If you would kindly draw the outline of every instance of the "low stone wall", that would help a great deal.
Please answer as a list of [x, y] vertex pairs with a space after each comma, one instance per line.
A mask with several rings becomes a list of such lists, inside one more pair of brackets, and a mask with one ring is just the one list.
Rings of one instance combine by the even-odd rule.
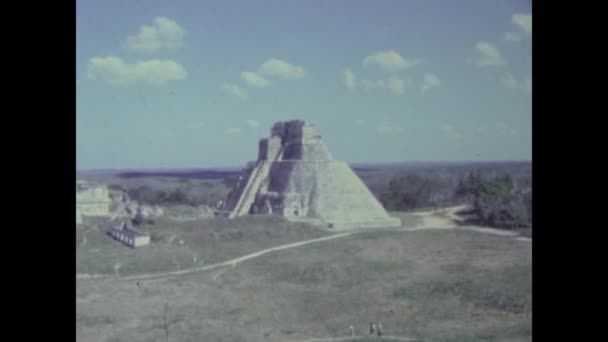
[[125, 228], [121, 230], [113, 227], [108, 230], [108, 234], [117, 240], [130, 247], [134, 248], [151, 244], [150, 243], [150, 236], [142, 233], [133, 229]]

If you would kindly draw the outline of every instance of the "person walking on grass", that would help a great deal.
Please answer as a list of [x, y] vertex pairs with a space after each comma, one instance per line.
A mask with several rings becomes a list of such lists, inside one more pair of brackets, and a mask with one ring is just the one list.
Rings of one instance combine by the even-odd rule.
[[380, 336], [384, 335], [383, 327], [382, 327], [381, 323], [378, 323], [377, 326], [377, 335]]
[[369, 334], [372, 335], [374, 335], [376, 331], [376, 325], [372, 322], [370, 322], [370, 330]]
[[349, 335], [350, 337], [354, 337], [355, 335], [354, 328], [351, 324], [351, 326], [349, 326]]

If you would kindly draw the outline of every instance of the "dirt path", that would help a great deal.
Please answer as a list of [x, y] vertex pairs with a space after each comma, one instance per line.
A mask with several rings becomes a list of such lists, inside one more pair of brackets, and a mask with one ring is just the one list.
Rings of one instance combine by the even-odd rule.
[[[486, 227], [469, 226], [465, 227], [458, 226], [457, 222], [463, 220], [454, 213], [467, 208], [466, 204], [437, 210], [411, 213], [415, 215], [423, 217], [423, 224], [412, 228], [399, 228], [383, 230], [384, 231], [400, 231], [404, 232], [411, 231], [441, 229], [455, 229], [475, 231], [482, 233], [511, 237], [519, 241], [531, 242], [532, 238], [521, 237], [516, 233], [508, 231]], [[119, 278], [121, 280], [140, 280], [182, 275], [197, 272], [210, 270], [226, 266], [236, 267], [237, 264], [272, 252], [293, 248], [324, 241], [336, 239], [365, 232], [374, 231], [374, 229], [358, 229], [319, 238], [281, 245], [273, 247], [222, 262], [204, 266], [181, 270], [130, 276]], [[76, 279], [92, 279], [107, 278], [110, 276], [92, 276], [85, 274], [77, 274]]]
[[320, 238], [302, 241], [273, 247], [249, 254], [223, 262], [200, 267], [176, 271], [129, 276], [120, 278], [122, 280], [139, 280], [156, 278], [161, 277], [173, 276], [186, 274], [201, 271], [205, 271], [225, 266], [231, 266], [234, 268], [239, 263], [251, 259], [276, 251], [292, 248], [323, 241], [335, 239], [354, 234], [356, 232], [350, 232], [346, 233], [341, 233]]
[[518, 241], [531, 242], [531, 238], [520, 236], [518, 233], [506, 230], [488, 227], [474, 226], [460, 226], [458, 223], [463, 221], [463, 218], [455, 214], [462, 210], [470, 209], [470, 207], [466, 205], [455, 206], [436, 210], [410, 213], [414, 215], [423, 217], [423, 224], [408, 230], [444, 229], [453, 229], [466, 230], [495, 235], [511, 237]]
[[[175, 271], [164, 272], [122, 277], [120, 280], [139, 280], [157, 278], [180, 275], [196, 272], [210, 270], [226, 266], [231, 266], [234, 268], [238, 263], [264, 255], [276, 251], [302, 246], [308, 244], [339, 238], [357, 233], [355, 232], [348, 232], [328, 236], [320, 238], [308, 240], [277, 246], [252, 253], [226, 261], [199, 267]], [[99, 275], [77, 274], [76, 278], [82, 280], [108, 278], [111, 276], [105, 275]]]

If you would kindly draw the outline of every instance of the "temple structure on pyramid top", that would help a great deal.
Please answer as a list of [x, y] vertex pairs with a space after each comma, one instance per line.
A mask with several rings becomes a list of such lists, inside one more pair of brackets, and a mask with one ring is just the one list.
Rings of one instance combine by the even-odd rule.
[[247, 164], [221, 209], [231, 218], [238, 216], [252, 214], [268, 214], [279, 215], [294, 221], [309, 221], [313, 223], [325, 224], [332, 228], [340, 229], [380, 227], [394, 227], [402, 225], [400, 219], [391, 217], [362, 181], [344, 161], [335, 160], [329, 152], [321, 137], [315, 131], [313, 125], [301, 120], [274, 123], [271, 129], [270, 137], [259, 140], [259, 151], [257, 160]]

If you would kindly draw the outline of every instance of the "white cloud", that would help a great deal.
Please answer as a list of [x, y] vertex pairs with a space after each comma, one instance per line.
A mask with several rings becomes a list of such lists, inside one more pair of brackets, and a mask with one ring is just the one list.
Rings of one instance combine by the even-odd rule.
[[517, 135], [517, 130], [516, 130], [505, 123], [501, 121], [494, 123], [494, 127], [489, 128], [486, 126], [482, 126], [477, 128], [477, 132], [478, 132], [485, 135], [490, 134], [513, 135]]
[[167, 49], [171, 50], [180, 48], [183, 44], [183, 39], [185, 32], [176, 22], [165, 17], [155, 17], [153, 25], [145, 25], [141, 26], [138, 34], [127, 37], [126, 46], [131, 50], [141, 52], [154, 52], [163, 49]]
[[264, 78], [256, 73], [254, 72], [247, 72], [247, 71], [241, 73], [241, 79], [247, 84], [254, 87], [264, 87], [268, 86], [269, 82], [269, 81]]
[[224, 83], [220, 86], [222, 90], [241, 99], [245, 99], [248, 97], [247, 96], [246, 92], [237, 85], [228, 83]]
[[241, 129], [240, 128], [230, 127], [232, 128], [227, 128], [225, 131], [226, 134], [235, 134], [240, 133]]
[[519, 32], [509, 32], [505, 33], [504, 38], [506, 41], [515, 42], [519, 42], [523, 39], [522, 35], [525, 36], [530, 37], [532, 32], [532, 14], [512, 14], [512, 22], [514, 26], [516, 26]]
[[514, 32], [507, 32], [506, 34], [505, 32], [504, 38], [506, 41], [517, 42], [521, 41], [522, 39], [522, 37], [518, 34]]
[[497, 122], [495, 125], [496, 131], [501, 134], [504, 135], [516, 135], [518, 134], [517, 130], [511, 127], [505, 123], [503, 122]]
[[505, 135], [517, 135], [518, 131], [507, 124], [503, 122], [496, 122], [493, 127], [483, 126], [477, 128], [477, 131], [481, 134], [485, 135], [492, 134], [494, 135], [499, 134], [504, 136]]
[[389, 92], [394, 95], [400, 96], [405, 94], [405, 87], [410, 83], [406, 80], [396, 77], [392, 76], [385, 80], [377, 80], [373, 81], [365, 79], [361, 80], [360, 84], [364, 90], [381, 89], [385, 89]]
[[480, 54], [477, 59], [477, 65], [482, 67], [487, 66], [498, 66], [505, 65], [506, 61], [499, 51], [497, 50], [495, 46], [487, 42], [478, 42], [475, 46], [476, 49]]
[[365, 90], [378, 89], [384, 89], [388, 90], [392, 94], [400, 96], [405, 94], [406, 80], [392, 76], [385, 80], [378, 80], [372, 81], [365, 79], [361, 80], [361, 85]]
[[386, 71], [393, 72], [399, 71], [408, 68], [412, 67], [418, 64], [422, 64], [424, 61], [411, 59], [413, 60], [406, 59], [394, 50], [390, 50], [388, 51], [383, 51], [377, 52], [366, 57], [363, 61], [363, 65], [366, 66], [371, 64], [376, 65]]
[[427, 91], [432, 88], [437, 87], [441, 84], [440, 80], [438, 76], [432, 73], [426, 73], [423, 80], [422, 89], [423, 92]]
[[259, 127], [260, 125], [260, 123], [258, 121], [254, 120], [247, 120], [246, 122], [249, 127]]
[[452, 126], [446, 123], [443, 123], [439, 125], [439, 129], [444, 132], [445, 135], [449, 138], [458, 139], [462, 137], [462, 135]]
[[501, 130], [505, 130], [509, 127], [503, 122], [497, 122], [495, 125], [497, 129]]
[[529, 94], [531, 94], [531, 79], [529, 78], [522, 79], [521, 81], [517, 80], [510, 72], [505, 72], [502, 77], [501, 79], [501, 83], [506, 87], [512, 89], [519, 89], [523, 90]]
[[193, 122], [188, 125], [188, 127], [192, 129], [196, 129], [201, 128], [205, 126], [205, 123], [201, 121], [197, 121], [199, 122]]
[[347, 88], [352, 90], [353, 89], [356, 87], [356, 77], [352, 71], [350, 70], [352, 69], [345, 69], [344, 74], [344, 80], [343, 78], [344, 84]]
[[440, 124], [440, 130], [444, 131], [445, 132], [453, 132], [455, 130], [454, 127], [448, 124], [444, 123]]
[[374, 88], [385, 88], [386, 86], [385, 82], [382, 80], [371, 81], [366, 79], [365, 79], [361, 81], [362, 86], [366, 89], [366, 90]]
[[376, 132], [381, 135], [395, 134], [403, 132], [403, 129], [399, 126], [387, 121], [384, 121], [377, 124], [376, 128]]
[[395, 77], [391, 77], [388, 82], [388, 86], [387, 86], [390, 92], [396, 95], [403, 95], [405, 92], [404, 85], [404, 81], [401, 79]]
[[174, 130], [168, 130], [160, 132], [160, 135], [163, 137], [170, 138], [175, 136], [176, 135]]
[[261, 65], [259, 69], [259, 72], [264, 75], [286, 79], [296, 79], [304, 77], [306, 75], [305, 71], [302, 67], [290, 64], [288, 62], [278, 59], [274, 58], [270, 58]]
[[528, 35], [531, 35], [532, 31], [532, 15], [530, 14], [513, 14], [512, 19], [512, 23], [519, 28]]
[[501, 79], [502, 84], [506, 87], [509, 88], [517, 88], [519, 84], [512, 74], [510, 72], [506, 72]]
[[179, 64], [172, 60], [152, 60], [140, 61], [133, 64], [129, 64], [117, 57], [109, 56], [107, 57], [94, 57], [89, 62], [87, 70], [87, 76], [89, 79], [100, 80], [115, 86], [139, 84], [145, 84], [160, 85], [170, 81], [183, 80], [187, 78], [187, 74], [184, 68]]

